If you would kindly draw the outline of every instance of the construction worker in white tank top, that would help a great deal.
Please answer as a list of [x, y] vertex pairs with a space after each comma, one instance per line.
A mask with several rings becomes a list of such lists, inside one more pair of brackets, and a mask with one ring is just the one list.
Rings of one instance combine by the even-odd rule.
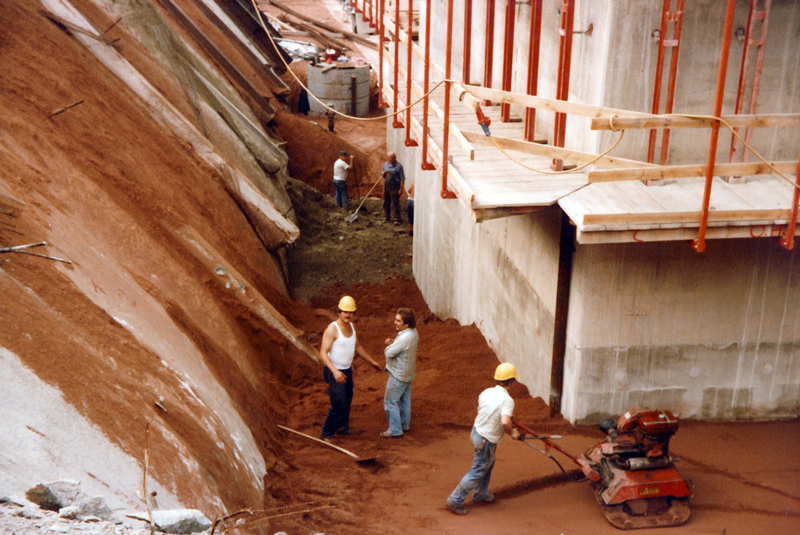
[[355, 300], [349, 296], [343, 296], [339, 302], [337, 309], [338, 319], [330, 324], [324, 332], [320, 350], [320, 354], [324, 365], [323, 377], [327, 384], [331, 405], [320, 435], [323, 440], [330, 441], [334, 434], [348, 435], [356, 433], [349, 426], [350, 409], [353, 395], [353, 386], [352, 363], [357, 353], [379, 371], [383, 368], [368, 354], [358, 342], [355, 329], [352, 323], [356, 309]]

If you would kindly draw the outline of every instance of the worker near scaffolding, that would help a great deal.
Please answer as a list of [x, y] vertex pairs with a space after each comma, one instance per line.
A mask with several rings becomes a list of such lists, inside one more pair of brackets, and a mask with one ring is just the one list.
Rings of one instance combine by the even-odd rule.
[[405, 179], [403, 167], [398, 161], [394, 152], [388, 153], [388, 161], [384, 163], [382, 170], [382, 176], [384, 180], [384, 199], [383, 204], [385, 217], [384, 221], [388, 222], [393, 219], [395, 225], [402, 224], [402, 218], [400, 210], [400, 196], [403, 190]]

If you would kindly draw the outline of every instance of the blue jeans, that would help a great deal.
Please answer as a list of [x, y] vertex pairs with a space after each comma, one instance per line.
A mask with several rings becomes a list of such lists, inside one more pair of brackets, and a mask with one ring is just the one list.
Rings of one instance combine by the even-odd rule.
[[391, 434], [397, 436], [403, 434], [403, 431], [408, 431], [410, 424], [411, 388], [411, 381], [407, 382], [400, 381], [390, 374], [387, 382], [384, 400], [384, 407], [389, 424], [389, 430]]
[[340, 206], [347, 210], [348, 207], [348, 194], [346, 181], [342, 180], [334, 180], [335, 192], [335, 201], [337, 206]]
[[331, 371], [325, 366], [323, 373], [324, 379], [328, 385], [328, 390], [331, 406], [322, 429], [321, 434], [323, 438], [328, 438], [332, 436], [337, 432], [343, 431], [349, 429], [349, 419], [351, 404], [353, 396], [353, 381], [352, 368], [339, 371], [345, 375], [346, 380], [345, 384], [341, 384], [336, 381]]
[[448, 499], [448, 503], [455, 507], [460, 507], [467, 497], [470, 491], [474, 489], [473, 500], [479, 501], [486, 498], [492, 470], [495, 463], [495, 457], [497, 445], [490, 442], [477, 433], [473, 426], [471, 433], [471, 441], [475, 451], [473, 465], [457, 486]]

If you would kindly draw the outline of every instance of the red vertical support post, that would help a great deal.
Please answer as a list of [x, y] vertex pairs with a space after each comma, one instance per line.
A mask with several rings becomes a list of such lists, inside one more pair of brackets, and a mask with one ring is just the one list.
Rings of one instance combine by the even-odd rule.
[[423, 109], [422, 158], [421, 169], [426, 171], [435, 170], [435, 166], [429, 162], [427, 157], [428, 139], [429, 95], [428, 97], [429, 87], [430, 61], [430, 36], [431, 4], [432, 0], [426, 0], [425, 37], [423, 88], [424, 95], [423, 102]]
[[792, 205], [790, 218], [787, 227], [787, 232], [785, 236], [778, 241], [786, 249], [791, 250], [794, 246], [794, 239], [798, 210], [798, 202], [800, 199], [800, 155], [798, 158], [798, 164], [796, 172], [796, 185], [794, 188]]
[[[676, 86], [677, 71], [680, 47], [680, 41], [682, 26], [682, 20], [684, 8], [684, 0], [678, 0], [676, 11], [670, 14], [670, 21], [674, 23], [673, 38], [670, 42], [666, 42], [664, 46], [672, 46], [672, 51], [670, 57], [670, 67], [667, 91], [667, 97], [665, 105], [665, 113], [670, 114], [673, 112], [675, 90]], [[662, 136], [662, 143], [660, 165], [666, 165], [667, 163], [669, 142], [671, 129], [664, 129]]]
[[384, 18], [385, 14], [384, 3], [385, 0], [378, 0], [378, 7], [379, 15], [378, 13], [379, 45], [378, 49], [379, 51], [379, 101], [378, 106], [385, 109], [388, 105], [383, 98], [384, 71], [383, 67], [384, 61], [383, 62], [384, 42]]
[[[484, 87], [488, 88], [492, 88], [493, 53], [494, 37], [495, 15], [495, 0], [487, 0], [487, 6], [485, 40], [484, 77]], [[481, 103], [487, 106], [491, 106], [491, 101], [485, 100]]]
[[[507, 2], [505, 17], [504, 46], [503, 64], [502, 87], [503, 91], [511, 91], [513, 66], [513, 59], [515, 26], [516, 0], [506, 0]], [[501, 122], [510, 122], [510, 104], [506, 103], [501, 103]]]
[[[541, 36], [542, 8], [542, 0], [531, 0], [531, 21], [528, 60], [528, 72], [527, 95], [537, 95], [538, 91], [538, 74]], [[534, 142], [535, 138], [535, 128], [536, 108], [526, 108], [525, 125], [525, 140], [529, 142]]]
[[462, 78], [464, 84], [470, 84], [471, 66], [471, 45], [472, 23], [472, 0], [465, 0], [464, 29], [464, 42]]
[[398, 104], [399, 98], [399, 54], [400, 4], [399, 0], [395, 0], [394, 34], [394, 65], [393, 110], [393, 128], [403, 128], [403, 125], [397, 113], [399, 108]]
[[[704, 196], [703, 200], [700, 225], [697, 239], [693, 240], [692, 245], [697, 252], [703, 252], [705, 248], [705, 239], [714, 169], [719, 131], [720, 121], [714, 121], [711, 130], [711, 136], [706, 169]], [[713, 116], [720, 117], [724, 95], [724, 91], [733, 22], [735, 11], [736, 0], [727, 0], [726, 19], [723, 34], [723, 39], [717, 83], [715, 104]]]
[[[748, 66], [752, 47], [757, 47], [756, 62], [754, 73], [753, 85], [751, 91], [748, 113], [755, 114], [757, 109], [757, 100], [759, 92], [764, 53], [771, 0], [766, 0], [763, 11], [757, 11], [758, 0], [750, 0], [748, 19], [744, 37], [744, 45], [735, 110], [735, 114], [741, 114], [743, 110], [747, 82]], [[731, 140], [731, 144], [729, 162], [734, 163], [739, 140], [734, 136]], [[761, 31], [758, 39], [752, 39], [756, 20], [761, 20]], [[747, 127], [744, 140], [749, 144], [752, 138], [753, 127]], [[744, 146], [742, 156], [742, 162], [747, 162], [749, 158], [749, 150]], [[738, 127], [733, 130], [738, 132]]]
[[369, 22], [370, 18], [368, 9], [367, 4], [367, 0], [363, 0], [362, 3], [362, 20], [365, 22]]
[[376, 22], [377, 16], [375, 12], [374, 14], [374, 9], [373, 0], [368, 0], [368, 6], [367, 10], [368, 14], [368, 18], [366, 20], [368, 21], [371, 28], [376, 28]]
[[[571, 59], [571, 52], [573, 36], [574, 12], [575, 5], [573, 0], [562, 0], [561, 13], [559, 59], [556, 99], [564, 101], [568, 100]], [[566, 124], [566, 113], [556, 113], [553, 146], [564, 147]], [[552, 168], [559, 171], [563, 169], [563, 161], [554, 158]]]
[[412, 96], [412, 43], [413, 21], [413, 0], [408, 0], [408, 14], [407, 31], [407, 72], [406, 83], [407, 87], [406, 112], [406, 131], [405, 146], [410, 147], [417, 146], [417, 141], [411, 138], [411, 107], [410, 107]]
[[453, 18], [453, 6], [454, 0], [448, 0], [447, 26], [446, 37], [445, 83], [444, 117], [443, 132], [442, 161], [442, 182], [441, 197], [444, 199], [450, 199], [455, 198], [455, 194], [447, 189], [447, 183], [449, 156], [448, 150], [449, 144], [449, 123], [451, 79]]
[[[652, 111], [653, 114], [659, 114], [662, 83], [663, 69], [667, 48], [671, 49], [669, 73], [667, 85], [667, 94], [664, 113], [671, 114], [673, 110], [682, 23], [682, 19], [684, 7], [684, 0], [677, 0], [676, 11], [670, 11], [672, 0], [664, 0], [662, 14], [658, 54]], [[662, 134], [661, 154], [660, 165], [666, 165], [668, 153], [670, 130], [666, 128]], [[653, 128], [650, 132], [647, 162], [654, 163], [657, 130]], [[670, 23], [674, 23], [672, 37], [668, 38]]]

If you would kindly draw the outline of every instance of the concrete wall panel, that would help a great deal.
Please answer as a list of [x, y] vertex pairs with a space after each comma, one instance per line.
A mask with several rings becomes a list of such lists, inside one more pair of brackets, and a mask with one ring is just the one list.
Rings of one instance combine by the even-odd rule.
[[725, 240], [701, 256], [684, 243], [632, 244], [617, 246], [579, 246], [575, 255], [565, 371], [564, 415], [572, 421], [594, 421], [598, 416], [619, 414], [621, 400], [661, 400], [659, 406], [687, 416], [711, 419], [744, 419], [797, 414], [797, 402], [785, 396], [800, 386], [800, 352], [796, 346], [800, 335], [800, 271], [796, 251], [785, 251], [773, 240]]

